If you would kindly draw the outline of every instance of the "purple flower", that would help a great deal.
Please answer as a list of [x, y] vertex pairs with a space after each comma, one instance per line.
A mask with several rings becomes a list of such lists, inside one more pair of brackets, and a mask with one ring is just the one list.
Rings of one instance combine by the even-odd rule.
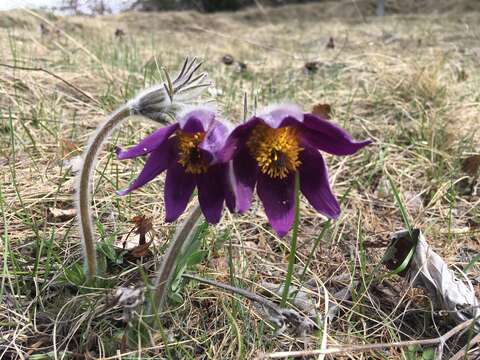
[[117, 155], [120, 160], [133, 158], [149, 154], [143, 170], [127, 189], [116, 192], [120, 195], [124, 195], [144, 185], [166, 170], [167, 171], [164, 196], [166, 211], [166, 221], [171, 222], [177, 219], [185, 209], [196, 186], [200, 205], [208, 222], [217, 223], [220, 219], [224, 201], [232, 208], [234, 202], [228, 180], [228, 164], [219, 161], [218, 155], [229, 133], [228, 128], [215, 118], [215, 113], [205, 109], [196, 109], [183, 116], [177, 123], [161, 128], [145, 138], [138, 144], [125, 151], [118, 150]]
[[337, 218], [340, 213], [339, 205], [330, 187], [326, 164], [319, 150], [336, 155], [351, 155], [372, 142], [370, 140], [356, 142], [341, 128], [313, 114], [303, 113], [296, 106], [288, 105], [271, 107], [266, 113], [253, 117], [244, 124], [237, 127], [229, 136], [221, 155], [223, 161], [233, 159], [235, 199], [235, 211], [245, 212], [250, 206], [255, 185], [259, 197], [263, 204], [270, 223], [279, 236], [284, 236], [290, 229], [294, 220], [295, 196], [295, 174], [299, 172], [300, 190], [314, 208], [319, 212], [330, 218]]

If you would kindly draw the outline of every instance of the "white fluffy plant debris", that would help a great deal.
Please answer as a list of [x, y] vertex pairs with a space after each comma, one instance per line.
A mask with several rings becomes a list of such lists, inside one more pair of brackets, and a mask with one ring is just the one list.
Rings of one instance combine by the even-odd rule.
[[410, 232], [406, 230], [394, 233], [391, 237], [391, 242], [384, 259], [386, 267], [403, 277], [414, 287], [423, 288], [427, 293], [435, 306], [440, 310], [447, 312], [450, 317], [459, 324], [471, 319], [476, 319], [475, 330], [480, 332], [480, 304], [475, 295], [474, 289], [466, 274], [462, 273], [457, 276], [448, 266], [444, 260], [430, 247], [421, 231], [413, 228]]

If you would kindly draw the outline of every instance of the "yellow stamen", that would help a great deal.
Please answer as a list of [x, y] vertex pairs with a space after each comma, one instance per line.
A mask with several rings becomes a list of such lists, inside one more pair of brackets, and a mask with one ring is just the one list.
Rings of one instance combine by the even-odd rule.
[[263, 124], [259, 124], [254, 128], [247, 142], [247, 147], [252, 155], [256, 160], [261, 172], [273, 178], [278, 178], [282, 179], [288, 176], [290, 172], [295, 172], [300, 164], [299, 155], [303, 148], [299, 147], [298, 130], [290, 126], [274, 129]]
[[199, 174], [204, 173], [208, 170], [208, 164], [204, 158], [203, 158], [198, 146], [203, 140], [205, 136], [204, 132], [189, 133], [178, 130], [176, 133], [177, 141], [177, 146], [179, 157], [178, 161], [184, 168], [187, 173], [195, 174]]

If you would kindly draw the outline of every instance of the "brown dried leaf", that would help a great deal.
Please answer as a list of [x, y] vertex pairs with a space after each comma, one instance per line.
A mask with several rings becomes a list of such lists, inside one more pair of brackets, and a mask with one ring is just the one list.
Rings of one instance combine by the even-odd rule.
[[325, 119], [330, 119], [331, 109], [331, 105], [329, 104], [325, 104], [317, 103], [319, 104], [315, 104], [312, 109], [312, 114], [316, 115]]
[[124, 37], [125, 35], [125, 31], [123, 29], [119, 28], [117, 28], [114, 33], [115, 37], [120, 38]]
[[60, 138], [59, 143], [62, 156], [65, 157], [69, 155], [76, 154], [80, 152], [81, 150], [75, 143], [69, 140], [62, 138]]
[[127, 258], [132, 259], [136, 259], [147, 256], [149, 253], [149, 248], [153, 241], [152, 239], [151, 241], [140, 244], [130, 250], [127, 254]]
[[468, 74], [465, 70], [466, 69], [459, 69], [457, 73], [457, 81], [460, 82], [468, 80], [469, 75]]
[[480, 168], [480, 155], [473, 155], [464, 159], [462, 163], [462, 170], [469, 175], [473, 177], [477, 175]]
[[77, 212], [76, 208], [64, 209], [53, 208], [49, 208], [48, 210], [52, 218], [58, 221], [66, 221], [71, 219], [75, 217], [77, 213]]
[[134, 230], [136, 234], [144, 235], [153, 229], [152, 217], [148, 217], [148, 218], [144, 215], [137, 215], [139, 216], [135, 216], [129, 221], [133, 223], [135, 227]]
[[322, 64], [321, 62], [317, 61], [309, 61], [311, 62], [306, 62], [305, 65], [304, 64], [306, 70], [310, 73], [315, 73], [319, 68]]
[[334, 49], [335, 47], [334, 38], [332, 37], [330, 37], [328, 42], [326, 46], [327, 49]]
[[227, 54], [223, 56], [221, 60], [223, 64], [228, 65], [226, 66], [232, 65], [235, 61], [232, 55]]

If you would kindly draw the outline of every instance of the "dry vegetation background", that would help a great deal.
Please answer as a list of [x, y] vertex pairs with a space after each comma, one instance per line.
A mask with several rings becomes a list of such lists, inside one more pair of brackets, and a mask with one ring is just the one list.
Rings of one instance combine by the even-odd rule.
[[[157, 65], [175, 70], [187, 54], [200, 57], [216, 87], [215, 99], [221, 112], [235, 123], [242, 119], [244, 93], [248, 96], [250, 112], [256, 96], [259, 107], [288, 99], [308, 109], [319, 102], [332, 105], [332, 121], [341, 124], [358, 139], [373, 138], [375, 143], [352, 158], [328, 158], [334, 191], [343, 200], [342, 215], [319, 237], [327, 221], [303, 202], [295, 284], [300, 284], [302, 271], [319, 315], [324, 312], [323, 284], [333, 293], [347, 286], [353, 297], [339, 304], [341, 310], [327, 329], [328, 344], [361, 344], [436, 337], [453, 327], [447, 316], [432, 308], [430, 298], [395, 275], [384, 279], [387, 269], [379, 264], [390, 234], [405, 227], [386, 175], [390, 174], [408, 211], [411, 223], [422, 230], [430, 244], [454, 268], [461, 269], [470, 264], [468, 275], [479, 295], [480, 267], [473, 260], [480, 250], [480, 200], [478, 187], [480, 83], [480, 10], [478, 1], [386, 2], [393, 16], [374, 18], [375, 1], [341, 1], [271, 9], [255, 8], [233, 14], [202, 15], [197, 13], [128, 13], [98, 18], [65, 17], [22, 11], [0, 13], [0, 255], [2, 271], [0, 282], [0, 358], [40, 359], [98, 357], [127, 358], [252, 358], [276, 351], [320, 348], [322, 332], [299, 338], [289, 332], [276, 336], [260, 309], [221, 290], [191, 282], [182, 287], [183, 302], [173, 303], [162, 317], [163, 331], [150, 331], [150, 342], [127, 346], [120, 308], [108, 308], [108, 296], [116, 287], [138, 285], [151, 276], [175, 227], [163, 222], [163, 178], [122, 199], [113, 192], [126, 186], [141, 169], [141, 161], [116, 161], [113, 146], [129, 146], [153, 129], [150, 123], [133, 119], [113, 136], [97, 167], [93, 207], [106, 258], [103, 287], [94, 289], [82, 286], [80, 245], [74, 217], [67, 210], [73, 208], [74, 179], [71, 160], [80, 154], [87, 139], [104, 116], [146, 86], [161, 81]], [[289, 242], [274, 236], [258, 203], [244, 217], [225, 214], [222, 223], [209, 229], [201, 242], [208, 256], [190, 272], [262, 293], [262, 283], [281, 284], [285, 276]], [[153, 217], [153, 244], [144, 259], [132, 259], [119, 253], [137, 215]], [[416, 359], [422, 351], [395, 348], [330, 357], [350, 359]], [[465, 345], [465, 338], [457, 337], [447, 344], [445, 359]], [[220, 59], [228, 53], [236, 62], [228, 67]], [[135, 246], [136, 235], [132, 234], [126, 247]], [[332, 36], [335, 48], [326, 46]]]

